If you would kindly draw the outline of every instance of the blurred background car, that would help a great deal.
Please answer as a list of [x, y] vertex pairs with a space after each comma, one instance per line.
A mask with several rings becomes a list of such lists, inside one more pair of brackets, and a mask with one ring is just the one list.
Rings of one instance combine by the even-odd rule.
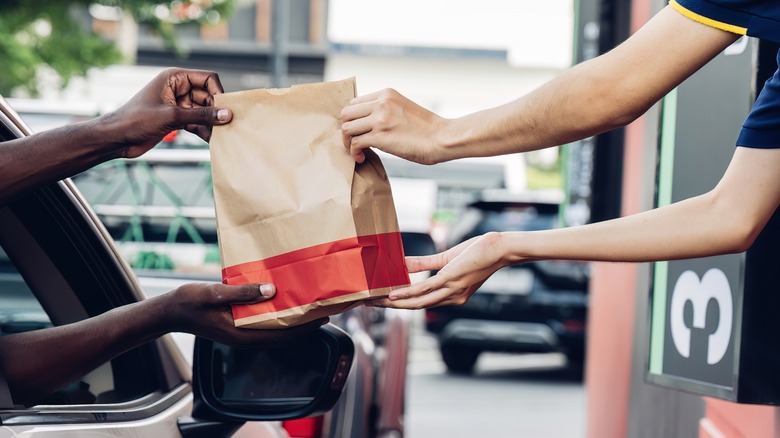
[[[492, 275], [464, 305], [435, 307], [426, 310], [426, 329], [438, 337], [441, 357], [451, 373], [471, 373], [480, 354], [487, 351], [524, 353], [535, 352], [560, 352], [566, 355], [570, 367], [581, 372], [585, 355], [585, 333], [588, 304], [589, 265], [576, 261], [535, 261], [502, 268]], [[478, 201], [472, 202], [451, 229], [448, 241], [449, 248], [476, 236], [492, 231], [534, 231], [555, 228], [558, 222], [559, 204], [558, 200], [543, 200], [502, 192], [487, 192]]]

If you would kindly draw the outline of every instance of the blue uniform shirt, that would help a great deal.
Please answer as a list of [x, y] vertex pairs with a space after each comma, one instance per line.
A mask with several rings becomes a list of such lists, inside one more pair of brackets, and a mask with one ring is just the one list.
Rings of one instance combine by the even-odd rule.
[[[738, 34], [751, 36], [780, 43], [780, 0], [671, 0], [669, 5], [685, 16], [703, 24]], [[780, 148], [780, 72], [776, 71], [774, 75], [767, 81], [744, 124], [736, 145], [749, 147], [766, 148]], [[778, 65], [780, 65], [780, 52], [778, 52]]]

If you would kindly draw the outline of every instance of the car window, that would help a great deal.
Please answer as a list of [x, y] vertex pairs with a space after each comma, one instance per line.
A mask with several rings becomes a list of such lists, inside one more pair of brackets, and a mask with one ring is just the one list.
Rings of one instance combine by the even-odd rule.
[[[42, 329], [74, 322], [103, 313], [115, 307], [132, 302], [140, 298], [127, 276], [122, 264], [118, 263], [100, 231], [82, 205], [68, 181], [45, 186], [17, 198], [11, 203], [0, 209], [0, 336], [9, 336], [15, 333]], [[113, 409], [120, 410], [129, 403], [137, 406], [135, 412], [140, 412], [139, 407], [162, 397], [182, 383], [181, 375], [162, 368], [161, 355], [163, 349], [156, 340], [128, 351], [103, 364], [80, 379], [42, 400], [34, 410], [28, 410], [26, 416], [13, 420], [18, 424], [35, 424], [39, 421], [53, 422], [46, 414], [46, 405], [86, 405], [79, 409], [90, 410], [89, 405], [99, 404], [101, 413]], [[20, 135], [13, 119], [2, 112], [0, 116], [0, 142], [16, 138]], [[35, 412], [43, 414], [41, 421]]]
[[552, 214], [542, 213], [532, 208], [524, 209], [496, 211], [490, 211], [485, 213], [478, 229], [477, 234], [483, 234], [489, 231], [535, 231], [554, 228], [558, 216]]
[[451, 228], [447, 243], [450, 247], [469, 239], [493, 231], [503, 232], [510, 231], [535, 231], [555, 228], [557, 223], [557, 214], [531, 208], [488, 209], [470, 208], [466, 210]]
[[[0, 336], [52, 327], [51, 320], [42, 306], [7, 255], [4, 249], [0, 246]], [[113, 394], [114, 386], [113, 370], [110, 363], [106, 363], [78, 381], [71, 384], [45, 399], [41, 400], [41, 404], [78, 404], [105, 403], [108, 394]]]
[[22, 332], [53, 326], [50, 319], [21, 276], [9, 259], [2, 247], [0, 247], [0, 335]]

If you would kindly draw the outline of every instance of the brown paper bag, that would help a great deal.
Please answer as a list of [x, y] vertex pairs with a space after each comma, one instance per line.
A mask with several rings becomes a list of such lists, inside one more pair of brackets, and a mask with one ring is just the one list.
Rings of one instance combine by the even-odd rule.
[[367, 150], [365, 164], [356, 164], [341, 143], [340, 112], [355, 95], [355, 78], [337, 82], [300, 85], [287, 89], [261, 89], [216, 95], [215, 105], [230, 108], [235, 116], [230, 124], [214, 127], [211, 142], [212, 171], [223, 282], [229, 284], [272, 282], [277, 286], [277, 294], [271, 301], [232, 307], [236, 326], [252, 328], [281, 328], [300, 324], [347, 310], [363, 300], [388, 295], [392, 290], [410, 284], [388, 178], [378, 157]]

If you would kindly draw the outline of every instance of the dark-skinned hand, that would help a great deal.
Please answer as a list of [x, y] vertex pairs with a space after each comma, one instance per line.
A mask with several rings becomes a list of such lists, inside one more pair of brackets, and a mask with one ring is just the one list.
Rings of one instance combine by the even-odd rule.
[[123, 136], [118, 139], [118, 143], [121, 148], [118, 155], [127, 158], [136, 158], [149, 150], [161, 141], [163, 137], [172, 131], [184, 129], [197, 135], [209, 142], [212, 126], [226, 124], [232, 119], [232, 112], [225, 108], [217, 108], [213, 106], [213, 97], [224, 92], [217, 73], [208, 71], [171, 68], [163, 71], [159, 74], [126, 103], [115, 111], [103, 116], [107, 123], [114, 124]]
[[231, 309], [231, 304], [246, 304], [264, 301], [273, 298], [276, 289], [270, 284], [252, 284], [237, 286], [226, 285], [219, 283], [191, 283], [183, 285], [166, 295], [166, 314], [170, 319], [170, 331], [184, 332], [193, 334], [235, 347], [274, 346], [286, 344], [328, 322], [328, 317], [290, 328], [274, 330], [260, 330], [235, 327]]

